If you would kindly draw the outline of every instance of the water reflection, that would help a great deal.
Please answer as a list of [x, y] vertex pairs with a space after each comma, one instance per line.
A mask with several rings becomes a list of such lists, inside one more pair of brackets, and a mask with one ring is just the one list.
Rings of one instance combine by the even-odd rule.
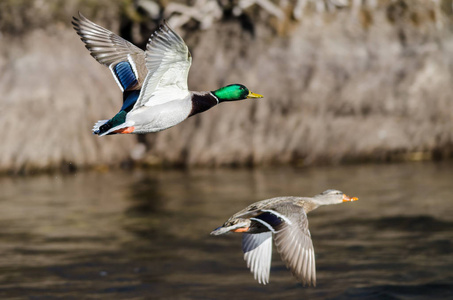
[[[142, 171], [102, 173], [81, 173], [65, 176], [41, 176], [26, 178], [0, 178], [0, 298], [27, 297], [47, 299], [51, 296], [78, 299], [85, 297], [112, 299], [129, 298], [210, 299], [245, 298], [256, 297], [270, 299], [293, 298], [340, 299], [426, 299], [427, 295], [437, 299], [450, 299], [453, 295], [453, 201], [453, 163], [349, 166], [307, 169], [280, 168], [276, 169], [246, 170]], [[210, 237], [209, 232], [220, 225], [231, 215], [252, 202], [280, 195], [313, 195], [328, 188], [336, 188], [361, 199], [357, 202], [323, 207], [310, 214], [310, 226], [316, 251], [318, 288], [304, 288], [295, 281], [274, 252], [269, 286], [259, 286], [246, 268], [240, 248], [240, 235]]]

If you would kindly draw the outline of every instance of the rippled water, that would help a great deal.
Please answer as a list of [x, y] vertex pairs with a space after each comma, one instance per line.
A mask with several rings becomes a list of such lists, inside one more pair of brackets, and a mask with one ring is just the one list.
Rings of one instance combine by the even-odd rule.
[[[453, 163], [434, 164], [411, 164], [350, 166], [307, 169], [221, 170], [112, 172], [108, 173], [79, 173], [72, 175], [0, 178], [0, 299], [9, 299], [453, 299]], [[209, 232], [220, 225], [231, 215], [252, 202], [280, 195], [314, 195], [328, 188], [337, 188], [352, 196], [358, 196], [360, 201], [319, 208], [308, 216], [316, 253], [318, 287], [306, 288], [296, 282], [274, 251], [270, 282], [267, 286], [259, 285], [248, 271], [242, 258], [240, 233], [217, 237], [209, 236]]]

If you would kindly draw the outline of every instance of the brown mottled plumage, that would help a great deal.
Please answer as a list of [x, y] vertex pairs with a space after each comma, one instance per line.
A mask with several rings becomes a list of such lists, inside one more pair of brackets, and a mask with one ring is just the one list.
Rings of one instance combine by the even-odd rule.
[[211, 232], [211, 235], [220, 235], [229, 232], [243, 232], [242, 248], [247, 265], [259, 283], [265, 284], [269, 282], [272, 247], [272, 234], [274, 234], [275, 244], [283, 260], [294, 276], [305, 285], [316, 285], [316, 275], [314, 250], [308, 226], [307, 213], [322, 205], [327, 205], [359, 200], [355, 197], [349, 197], [337, 190], [328, 190], [313, 197], [278, 197], [257, 202], [240, 211], [232, 216], [220, 227]]

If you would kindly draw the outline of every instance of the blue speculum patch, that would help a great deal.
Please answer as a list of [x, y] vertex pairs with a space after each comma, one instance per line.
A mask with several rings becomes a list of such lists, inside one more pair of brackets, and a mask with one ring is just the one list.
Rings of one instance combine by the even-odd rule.
[[131, 87], [135, 85], [137, 83], [137, 79], [135, 75], [129, 62], [119, 62], [114, 68], [115, 75], [116, 75], [124, 90], [126, 90]]
[[263, 213], [256, 217], [255, 218], [259, 219], [265, 222], [275, 228], [276, 226], [280, 225], [283, 221], [282, 219], [275, 215], [270, 212], [263, 212]]
[[123, 104], [121, 108], [121, 110], [128, 112], [132, 109], [136, 102], [140, 94], [140, 92], [139, 90], [136, 90], [132, 91], [125, 91], [123, 94]]

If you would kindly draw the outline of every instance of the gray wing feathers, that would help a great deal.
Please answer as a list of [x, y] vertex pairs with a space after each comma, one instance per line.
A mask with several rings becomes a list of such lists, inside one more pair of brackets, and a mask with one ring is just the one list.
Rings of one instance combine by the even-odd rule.
[[[128, 61], [128, 55], [132, 56], [132, 58], [142, 60], [141, 63], [144, 63], [144, 51], [131, 43], [108, 30], [96, 24], [89, 20], [80, 13], [79, 14], [79, 19], [74, 17], [73, 25], [75, 29], [91, 54], [98, 62], [107, 66], [122, 61]], [[140, 62], [134, 62], [139, 66]]]
[[272, 254], [272, 232], [263, 232], [265, 233], [254, 234], [250, 234], [244, 233], [242, 241], [242, 247], [244, 254], [244, 259], [247, 263], [247, 266], [254, 275], [254, 278], [261, 284], [265, 284], [269, 283], [269, 278]]
[[151, 36], [147, 45], [146, 61], [148, 69], [152, 69], [159, 66], [161, 64], [169, 63], [173, 63], [177, 61], [188, 61], [188, 57], [189, 53], [188, 48], [183, 39], [175, 32], [169, 27], [166, 21], [151, 35]]
[[308, 227], [308, 220], [304, 211], [302, 215], [298, 214], [299, 218], [291, 218], [292, 224], [283, 223], [275, 234], [275, 242], [277, 249], [283, 260], [296, 278], [302, 281], [303, 285], [316, 285], [316, 280], [315, 261], [314, 250]]
[[[158, 89], [166, 89], [175, 95], [181, 95], [178, 93], [188, 93], [187, 80], [188, 74], [191, 64], [191, 57], [187, 46], [181, 37], [169, 27], [165, 21], [151, 36], [147, 45], [145, 62], [148, 72], [137, 106], [144, 105]], [[149, 107], [158, 103], [148, 103]]]
[[72, 23], [77, 33], [85, 44], [85, 47], [89, 50], [91, 55], [100, 63], [106, 66], [108, 66], [119, 87], [123, 92], [123, 88], [117, 77], [113, 69], [119, 62], [129, 62], [133, 69], [133, 71], [138, 82], [132, 89], [139, 90], [148, 72], [145, 65], [145, 52], [131, 43], [108, 30], [90, 21], [79, 12], [79, 19], [74, 17]]

